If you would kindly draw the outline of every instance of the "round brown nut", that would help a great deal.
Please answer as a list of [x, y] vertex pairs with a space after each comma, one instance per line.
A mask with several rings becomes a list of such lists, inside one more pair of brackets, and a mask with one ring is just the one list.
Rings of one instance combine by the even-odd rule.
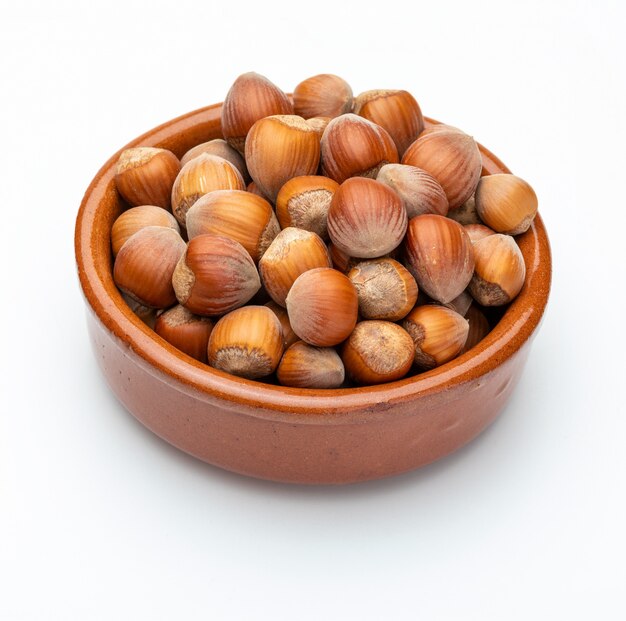
[[155, 205], [166, 209], [170, 209], [171, 192], [174, 182], [181, 168], [178, 158], [171, 152], [164, 149], [149, 147], [135, 147], [124, 150], [119, 157], [116, 167], [115, 184], [120, 194], [131, 206], [148, 205]]
[[497, 232], [512, 235], [518, 235], [528, 230], [538, 210], [538, 199], [532, 187], [521, 178], [511, 174], [496, 174], [486, 176], [481, 178], [476, 189], [475, 199], [477, 212], [482, 221]]
[[208, 318], [195, 315], [179, 304], [159, 315], [155, 323], [154, 329], [156, 333], [179, 350], [202, 362], [207, 362], [207, 350], [209, 338], [213, 327], [213, 322]]
[[141, 229], [126, 241], [116, 256], [113, 275], [114, 281], [118, 288], [142, 305], [153, 308], [167, 308], [177, 302], [172, 285], [172, 275], [179, 260], [185, 249], [185, 244], [178, 232], [168, 227], [149, 226]]
[[448, 212], [448, 201], [445, 193], [440, 185], [432, 175], [416, 167], [402, 164], [387, 164], [380, 169], [376, 180], [388, 186], [396, 192], [403, 202], [409, 219], [416, 216], [431, 213], [445, 216]]
[[328, 117], [332, 118], [350, 112], [353, 104], [353, 92], [347, 82], [338, 76], [331, 74], [320, 74], [311, 77], [299, 83], [294, 90], [293, 97], [295, 114], [307, 119], [314, 117]]
[[267, 117], [256, 122], [251, 128], [246, 140], [245, 156], [250, 175], [262, 193], [274, 202], [282, 186], [294, 176], [314, 175], [318, 169], [320, 154], [320, 141], [318, 133], [301, 117], [293, 115], [281, 115]]
[[450, 210], [460, 207], [474, 192], [479, 181], [482, 169], [482, 159], [477, 145], [472, 137], [457, 129], [448, 126], [436, 125], [423, 131], [417, 139], [407, 150], [402, 159], [402, 163], [414, 166], [430, 173], [440, 184], [447, 196]]
[[313, 175], [295, 177], [286, 182], [281, 188], [276, 198], [276, 214], [280, 225], [283, 229], [291, 226], [316, 233], [323, 239], [327, 239], [327, 216], [331, 201], [339, 185], [333, 180], [326, 177]]
[[346, 180], [334, 194], [328, 213], [328, 232], [333, 244], [346, 254], [353, 257], [370, 258], [379, 257], [391, 251], [401, 243], [407, 228], [407, 214], [402, 202], [396, 193], [388, 187], [371, 179], [357, 177]]
[[361, 93], [355, 100], [355, 113], [384, 128], [390, 135], [394, 141], [400, 157], [424, 129], [424, 120], [418, 103], [409, 92], [402, 90], [372, 90]]
[[411, 219], [408, 226], [405, 244], [407, 266], [415, 278], [419, 287], [432, 298], [442, 303], [449, 302], [461, 294], [470, 282], [474, 268], [474, 260], [471, 242], [463, 227], [454, 221], [442, 216], [427, 214]]
[[365, 319], [373, 319], [393, 321], [397, 321], [405, 317], [414, 306], [418, 295], [418, 288], [414, 278], [400, 263], [389, 257], [360, 262], [347, 275], [355, 287], [358, 295], [360, 315]]
[[283, 336], [279, 320], [271, 310], [264, 306], [247, 306], [235, 310], [222, 317], [215, 325], [209, 340], [208, 351], [209, 364], [213, 367], [237, 376], [253, 379], [264, 377], [274, 372], [281, 358], [283, 351]]
[[500, 306], [508, 303], [516, 297], [524, 284], [526, 270], [523, 256], [515, 240], [510, 235], [496, 234], [484, 238], [474, 243], [475, 269], [474, 274], [469, 285], [470, 292], [476, 301], [483, 306]]
[[206, 316], [214, 316], [224, 314], [241, 306], [250, 300], [261, 287], [259, 275], [250, 255], [241, 244], [229, 238], [207, 234], [191, 239], [171, 278], [178, 301], [195, 314]]
[[391, 322], [374, 320], [359, 322], [342, 348], [342, 357], [348, 376], [358, 384], [376, 384], [397, 380], [405, 376], [411, 368], [414, 358], [414, 346], [411, 337], [401, 326]]
[[227, 94], [221, 110], [221, 127], [223, 135], [227, 142], [240, 153], [244, 154], [247, 134], [256, 121], [271, 115], [293, 114], [293, 107], [285, 93], [265, 77], [257, 73], [249, 72], [241, 75], [234, 82]]
[[304, 341], [314, 346], [325, 347], [337, 345], [349, 336], [356, 324], [358, 311], [358, 300], [355, 288], [345, 275], [331, 268], [317, 268], [305, 272], [298, 277], [291, 288], [286, 299], [286, 305], [291, 325], [295, 333]]
[[302, 341], [298, 341], [286, 350], [277, 370], [277, 376], [280, 383], [286, 386], [304, 388], [336, 388], [342, 385], [345, 378], [345, 371], [343, 363], [339, 355], [334, 348], [322, 348], [313, 346]]
[[467, 320], [454, 311], [443, 306], [435, 305], [417, 306], [405, 319], [402, 324], [413, 340], [415, 347], [415, 364], [418, 368], [426, 370], [439, 366], [455, 358], [461, 351], [466, 341], [469, 328]]
[[321, 162], [323, 174], [340, 183], [351, 177], [360, 176], [375, 178], [382, 166], [389, 163], [395, 163], [399, 161], [397, 150], [392, 138], [385, 129], [355, 114], [345, 114], [331, 120], [324, 131], [321, 142]]

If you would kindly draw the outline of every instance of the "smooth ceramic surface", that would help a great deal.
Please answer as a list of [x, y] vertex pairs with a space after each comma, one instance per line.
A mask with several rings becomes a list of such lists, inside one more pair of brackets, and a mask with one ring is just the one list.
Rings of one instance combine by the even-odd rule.
[[[421, 375], [379, 386], [325, 391], [293, 389], [236, 378], [202, 365], [164, 342], [130, 311], [112, 281], [110, 227], [123, 208], [113, 182], [117, 153], [102, 167], [85, 194], [76, 222], [75, 245], [78, 272], [87, 307], [87, 323], [96, 358], [109, 385], [124, 406], [147, 427], [173, 445], [209, 463], [239, 473], [277, 481], [307, 483], [346, 483], [385, 477], [417, 468], [453, 452], [477, 436], [503, 409], [519, 379], [547, 303], [551, 276], [551, 255], [546, 231], [539, 215], [528, 232], [517, 238], [526, 263], [527, 279], [523, 289], [491, 333], [473, 349], [448, 364]], [[141, 136], [127, 146], [156, 146], [169, 149], [180, 156], [194, 145], [220, 136], [220, 104], [177, 118]], [[510, 172], [498, 159], [481, 146], [484, 174]]]

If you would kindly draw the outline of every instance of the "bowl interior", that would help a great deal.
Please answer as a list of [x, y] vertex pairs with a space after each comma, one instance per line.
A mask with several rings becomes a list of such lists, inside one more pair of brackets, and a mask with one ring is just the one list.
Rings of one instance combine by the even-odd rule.
[[[302, 413], [312, 420], [317, 416], [342, 416], [363, 408], [384, 411], [385, 404], [407, 400], [478, 378], [505, 361], [531, 337], [539, 324], [547, 303], [551, 277], [551, 257], [548, 239], [542, 219], [538, 215], [528, 232], [516, 238], [525, 260], [527, 273], [526, 281], [519, 295], [507, 308], [491, 332], [474, 348], [449, 363], [425, 373], [382, 385], [328, 390], [296, 389], [238, 378], [206, 366], [184, 354], [162, 339], [142, 322], [129, 308], [113, 282], [110, 234], [112, 223], [126, 207], [118, 195], [114, 183], [114, 169], [121, 149], [106, 162], [87, 189], [76, 222], [75, 247], [80, 283], [89, 308], [109, 331], [137, 354], [153, 371], [193, 392], [258, 408], [260, 417], [264, 411]], [[221, 103], [195, 111], [166, 123], [146, 133], [125, 146], [154, 146], [169, 149], [179, 157], [195, 145], [221, 136], [220, 125]], [[502, 162], [481, 145], [484, 174], [510, 172]], [[426, 118], [427, 125], [438, 123]]]

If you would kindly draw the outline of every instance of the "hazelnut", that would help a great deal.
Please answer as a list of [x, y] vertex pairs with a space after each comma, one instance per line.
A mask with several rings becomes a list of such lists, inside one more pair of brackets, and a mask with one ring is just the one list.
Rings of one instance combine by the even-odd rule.
[[222, 106], [221, 117], [221, 127], [223, 136], [230, 145], [244, 155], [247, 134], [256, 121], [271, 115], [288, 115], [293, 114], [293, 107], [285, 93], [265, 77], [257, 73], [250, 72], [241, 75], [236, 79], [227, 94]]
[[391, 137], [385, 129], [355, 114], [345, 114], [331, 120], [325, 130], [321, 140], [321, 162], [323, 174], [341, 183], [350, 177], [357, 176], [375, 178], [383, 165], [390, 163], [395, 163], [399, 161], [397, 150]]
[[414, 308], [404, 321], [402, 325], [412, 338], [415, 348], [415, 364], [419, 369], [429, 370], [450, 361], [458, 355], [466, 342], [469, 328], [467, 320], [451, 309], [437, 305], [425, 305]]
[[264, 287], [273, 300], [284, 307], [288, 293], [296, 279], [303, 273], [311, 269], [332, 266], [327, 248], [322, 239], [314, 233], [301, 229], [289, 227], [280, 232], [273, 241], [259, 262], [259, 271]]
[[181, 165], [185, 165], [187, 162], [204, 153], [221, 157], [229, 162], [237, 168], [245, 182], [249, 180], [249, 176], [244, 158], [237, 150], [232, 147], [223, 139], [214, 139], [200, 144], [187, 151], [181, 159]]
[[302, 388], [339, 388], [345, 379], [345, 371], [343, 363], [339, 355], [334, 348], [324, 348], [312, 346], [302, 341], [297, 341], [286, 350], [277, 369], [277, 376], [280, 383], [286, 386]]
[[528, 230], [538, 210], [538, 200], [533, 188], [521, 178], [511, 174], [496, 174], [486, 176], [481, 178], [476, 189], [475, 199], [477, 212], [482, 221], [497, 232], [512, 235], [518, 235]]
[[466, 224], [464, 228], [469, 237], [471, 242], [474, 243], [479, 240], [491, 235], [495, 234], [496, 232], [488, 227], [482, 224]]
[[318, 168], [320, 155], [320, 140], [318, 134], [302, 117], [291, 115], [271, 116], [257, 121], [250, 130], [247, 137], [245, 155], [250, 175], [259, 188], [270, 200], [275, 201], [280, 188], [293, 177], [316, 174]]
[[410, 145], [402, 159], [402, 163], [420, 168], [431, 174], [440, 184], [447, 196], [450, 210], [460, 207], [474, 192], [479, 181], [482, 169], [482, 159], [477, 145], [472, 137], [457, 129], [447, 126], [436, 125], [423, 131], [414, 143]]
[[464, 291], [472, 277], [474, 266], [474, 261], [471, 242], [463, 227], [456, 222], [442, 216], [428, 214], [412, 218], [409, 223], [405, 243], [407, 267], [415, 278], [419, 287], [433, 299], [442, 303], [450, 302]]
[[358, 310], [358, 300], [355, 288], [346, 276], [331, 268], [317, 268], [305, 272], [296, 279], [286, 298], [286, 305], [291, 325], [295, 333], [304, 341], [314, 346], [325, 347], [337, 345], [348, 337], [356, 325]]
[[478, 241], [473, 244], [475, 263], [475, 270], [469, 286], [470, 293], [478, 303], [484, 306], [497, 306], [506, 304], [515, 298], [523, 286], [525, 278], [525, 265], [523, 256], [515, 240], [510, 235], [494, 234]]
[[418, 103], [409, 92], [402, 90], [372, 90], [361, 93], [355, 100], [354, 112], [363, 117], [384, 128], [393, 139], [400, 157], [424, 129], [424, 120]]
[[177, 302], [172, 285], [172, 275], [177, 264], [185, 249], [185, 244], [178, 232], [169, 227], [149, 226], [139, 230], [126, 241], [117, 254], [114, 265], [113, 278], [118, 288], [142, 305], [153, 308], [167, 308]]
[[414, 346], [411, 336], [400, 326], [392, 322], [372, 320], [359, 322], [342, 348], [342, 358], [348, 375], [356, 384], [376, 384], [398, 380], [406, 375], [412, 366], [414, 359]]
[[208, 318], [195, 315], [181, 305], [177, 305], [159, 315], [155, 323], [154, 330], [160, 336], [175, 347], [193, 358], [202, 362], [207, 362], [207, 350], [209, 338], [214, 323]]
[[274, 313], [265, 306], [247, 306], [233, 311], [224, 316], [216, 323], [210, 336], [208, 348], [208, 360], [210, 365], [215, 368], [237, 376], [253, 379], [264, 377], [274, 372], [283, 354], [283, 337], [280, 322]]
[[179, 160], [172, 152], [164, 149], [149, 147], [136, 147], [124, 150], [121, 154], [116, 165], [115, 183], [119, 192], [129, 205], [133, 206], [146, 205], [154, 205], [170, 210], [170, 203], [172, 187], [181, 167]]
[[407, 227], [407, 214], [401, 200], [395, 192], [385, 185], [370, 179], [357, 177], [344, 181], [334, 194], [328, 213], [328, 233], [334, 245], [350, 256], [365, 258], [379, 257], [391, 251], [401, 243]]
[[186, 225], [189, 239], [208, 233], [228, 237], [240, 243], [249, 253], [256, 264], [281, 229], [271, 206], [265, 199], [251, 193], [240, 190], [217, 190], [206, 194], [196, 201], [186, 214]]
[[307, 230], [315, 233], [324, 239], [327, 239], [327, 216], [331, 201], [339, 185], [333, 180], [323, 176], [297, 176], [286, 182], [281, 188], [276, 198], [276, 214], [282, 229], [291, 226]]
[[226, 313], [248, 302], [260, 288], [260, 279], [256, 268], [249, 254], [241, 244], [226, 237], [204, 234], [190, 240], [187, 249], [176, 266], [172, 279], [177, 300], [195, 314], [213, 316]]
[[229, 189], [244, 190], [245, 186], [241, 174], [231, 163], [220, 157], [204, 153], [194, 158], [184, 165], [177, 177], [172, 188], [172, 210], [179, 223], [184, 227], [186, 223], [186, 214], [193, 204], [202, 196], [214, 190], [225, 190]]
[[351, 112], [353, 104], [353, 95], [352, 90], [347, 82], [338, 76], [331, 74], [320, 74], [309, 78], [299, 83], [294, 90], [293, 97], [295, 114], [307, 119], [314, 117], [336, 117], [346, 113]]
[[292, 329], [286, 309], [272, 300], [266, 303], [264, 305], [272, 310], [279, 320], [282, 330], [285, 349], [289, 347], [294, 343], [299, 340], [299, 338]]
[[469, 329], [466, 342], [460, 353], [464, 353], [468, 351], [478, 344], [490, 331], [490, 325], [484, 313], [480, 310], [476, 304], [472, 304], [469, 308], [465, 316], [469, 324]]
[[429, 213], [445, 216], [448, 212], [448, 200], [443, 189], [434, 177], [425, 171], [415, 167], [402, 164], [387, 164], [381, 168], [376, 178], [378, 182], [385, 184], [395, 191], [401, 199], [407, 212], [408, 218]]
[[111, 243], [113, 255], [116, 256], [124, 243], [135, 233], [139, 230], [148, 226], [153, 226], [168, 227], [180, 234], [180, 230], [177, 221], [171, 213], [160, 207], [152, 205], [141, 205], [129, 209], [122, 213], [115, 221], [112, 227], [111, 234]]
[[360, 315], [365, 319], [373, 319], [395, 321], [402, 319], [415, 305], [418, 293], [418, 288], [414, 278], [400, 263], [390, 258], [381, 258], [362, 262], [351, 269], [348, 276], [357, 291]]

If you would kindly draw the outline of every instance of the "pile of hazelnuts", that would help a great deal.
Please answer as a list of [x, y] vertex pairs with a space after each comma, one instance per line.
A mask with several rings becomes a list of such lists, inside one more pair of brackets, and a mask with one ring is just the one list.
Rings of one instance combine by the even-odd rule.
[[111, 234], [115, 282], [135, 312], [164, 339], [189, 356], [229, 374], [302, 388], [332, 388], [388, 382], [442, 365], [476, 345], [491, 329], [484, 308], [506, 305], [517, 296], [525, 281], [525, 263], [514, 236], [526, 232], [537, 212], [537, 197], [528, 183], [513, 174], [488, 174], [483, 170], [480, 150], [472, 137], [449, 125], [425, 124], [418, 102], [405, 90], [372, 90], [354, 97], [350, 86], [338, 76], [323, 73], [297, 84], [292, 99], [264, 76], [248, 72], [235, 80], [221, 108], [222, 138], [199, 144], [179, 158], [171, 150], [141, 146], [123, 151], [117, 164], [115, 184], [128, 208], [114, 221]]

